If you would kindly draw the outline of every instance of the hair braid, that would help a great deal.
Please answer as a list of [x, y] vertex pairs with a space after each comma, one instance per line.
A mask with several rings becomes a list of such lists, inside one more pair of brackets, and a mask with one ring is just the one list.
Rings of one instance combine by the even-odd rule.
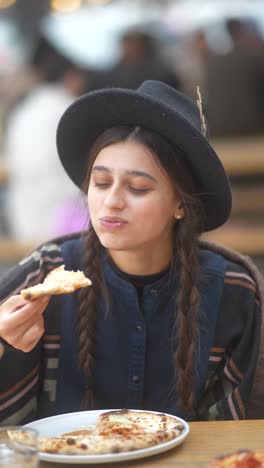
[[180, 265], [180, 273], [179, 277], [180, 285], [177, 301], [177, 307], [178, 311], [176, 320], [177, 326], [178, 346], [175, 355], [175, 367], [177, 370], [177, 390], [183, 405], [187, 409], [191, 409], [193, 402], [194, 359], [197, 335], [197, 314], [199, 303], [199, 294], [197, 285], [198, 279], [198, 253], [197, 232], [194, 228], [193, 221], [189, 219], [195, 214], [190, 212], [188, 217], [188, 211], [187, 209], [185, 218], [180, 222], [178, 226], [175, 244], [175, 248]]
[[[91, 279], [93, 287], [80, 289], [79, 294], [79, 300], [80, 304], [79, 309], [78, 323], [79, 339], [79, 364], [80, 368], [83, 372], [84, 377], [89, 379], [92, 375], [94, 368], [95, 355], [96, 337], [96, 307], [101, 275], [100, 260], [101, 245], [92, 226], [89, 227], [86, 247], [86, 252], [84, 260], [85, 267], [84, 268], [85, 275]], [[91, 384], [88, 382], [85, 392], [81, 402], [81, 409], [91, 409], [94, 405], [94, 396]]]

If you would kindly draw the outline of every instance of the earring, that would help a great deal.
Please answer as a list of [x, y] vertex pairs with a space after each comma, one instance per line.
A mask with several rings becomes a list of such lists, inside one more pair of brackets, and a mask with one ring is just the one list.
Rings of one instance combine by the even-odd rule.
[[176, 219], [180, 220], [181, 219], [181, 215], [177, 215], [176, 218]]

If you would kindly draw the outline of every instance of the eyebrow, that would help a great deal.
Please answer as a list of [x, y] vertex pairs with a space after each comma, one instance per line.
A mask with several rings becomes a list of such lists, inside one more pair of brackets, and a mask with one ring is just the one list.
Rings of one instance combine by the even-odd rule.
[[[152, 181], [157, 182], [157, 181], [154, 177], [147, 173], [143, 171], [135, 170], [129, 170], [124, 172], [126, 173], [126, 174], [131, 176], [140, 177], [144, 177], [149, 179]], [[101, 172], [106, 172], [111, 173], [111, 170], [108, 168], [102, 165], [96, 165], [98, 166], [94, 166], [92, 172], [96, 171]]]

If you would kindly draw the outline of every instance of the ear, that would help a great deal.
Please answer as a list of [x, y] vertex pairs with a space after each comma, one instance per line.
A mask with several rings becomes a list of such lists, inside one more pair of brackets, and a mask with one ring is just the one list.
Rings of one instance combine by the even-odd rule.
[[182, 203], [178, 203], [176, 208], [175, 211], [174, 216], [176, 220], [179, 220], [184, 218], [185, 214], [184, 209], [182, 205]]

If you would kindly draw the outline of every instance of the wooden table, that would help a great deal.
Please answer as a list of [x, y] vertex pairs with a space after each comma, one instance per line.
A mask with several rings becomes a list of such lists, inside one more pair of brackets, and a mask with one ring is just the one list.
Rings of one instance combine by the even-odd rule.
[[[109, 463], [105, 464], [106, 468], [129, 468], [133, 467], [138, 468], [154, 468], [193, 467], [206, 468], [214, 457], [220, 454], [229, 453], [232, 451], [240, 449], [260, 449], [264, 450], [264, 420], [257, 420], [253, 421], [233, 421], [195, 422], [190, 424], [190, 433], [184, 443], [167, 452], [147, 458], [118, 463]], [[62, 468], [63, 464], [40, 462], [40, 468]], [[86, 466], [92, 468], [99, 468], [100, 465], [94, 464], [85, 465], [69, 464], [65, 465], [65, 468], [69, 468]]]

